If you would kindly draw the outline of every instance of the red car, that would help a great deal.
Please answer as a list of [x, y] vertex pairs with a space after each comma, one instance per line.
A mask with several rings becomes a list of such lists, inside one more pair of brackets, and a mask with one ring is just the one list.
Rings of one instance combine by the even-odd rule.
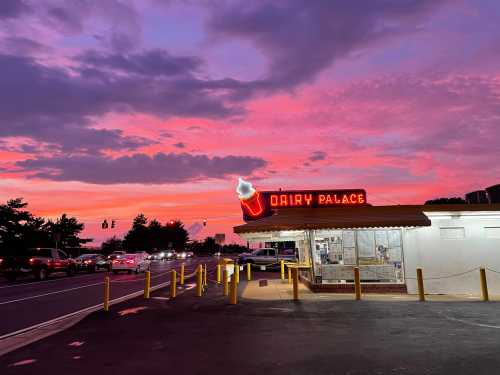
[[39, 280], [45, 280], [51, 273], [58, 272], [64, 272], [69, 276], [73, 275], [76, 271], [76, 265], [74, 260], [61, 250], [50, 248], [35, 248], [30, 250], [24, 255], [9, 256], [2, 258], [0, 265], [0, 272], [6, 276], [9, 281], [14, 281], [19, 275], [32, 275]]

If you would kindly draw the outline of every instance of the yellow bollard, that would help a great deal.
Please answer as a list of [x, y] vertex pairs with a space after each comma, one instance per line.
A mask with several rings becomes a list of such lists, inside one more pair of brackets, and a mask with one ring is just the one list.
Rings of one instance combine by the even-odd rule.
[[419, 297], [419, 301], [425, 301], [425, 296], [423, 278], [423, 273], [421, 268], [417, 268], [416, 270], [417, 278], [417, 282]]
[[281, 260], [280, 263], [280, 270], [281, 280], [285, 280], [285, 271], [284, 260]]
[[181, 263], [180, 270], [180, 278], [179, 283], [182, 287], [185, 283], [184, 281], [185, 269], [185, 264], [183, 263]]
[[146, 271], [145, 274], [145, 282], [144, 293], [144, 297], [145, 299], [149, 299], [150, 297], [150, 292], [151, 276], [150, 271]]
[[290, 267], [288, 265], [287, 269], [288, 267], [288, 283], [291, 284], [292, 282], [292, 271]]
[[299, 283], [298, 284], [299, 279], [298, 274], [299, 276], [299, 272], [298, 268], [294, 267], [292, 271], [293, 279], [293, 299], [294, 301], [298, 301], [299, 299], [299, 295], [298, 291]]
[[239, 282], [239, 274], [240, 270], [239, 267], [239, 263], [238, 265], [235, 261], [234, 266], [234, 272], [235, 278], [237, 285]]
[[104, 280], [104, 300], [103, 307], [105, 312], [109, 311], [109, 306], [110, 288], [110, 279], [107, 275]]
[[199, 298], [200, 297], [202, 296], [203, 286], [203, 269], [201, 263], [197, 268], [197, 277], [196, 294]]
[[251, 281], [252, 276], [251, 275], [251, 264], [249, 263], [246, 264], [247, 276], [247, 280], [250, 281]]
[[237, 287], [238, 283], [236, 275], [236, 267], [234, 272], [231, 278], [230, 299], [229, 303], [232, 305], [238, 304], [237, 303]]
[[170, 294], [170, 298], [172, 299], [176, 298], [176, 294], [177, 288], [176, 284], [177, 282], [177, 274], [175, 270], [172, 270], [171, 273], [171, 277]]
[[226, 269], [223, 269], [223, 296], [227, 296], [229, 291], [229, 286], [228, 273]]
[[204, 275], [203, 281], [204, 285], [204, 288], [207, 288], [208, 285], [207, 280], [207, 266], [205, 263], [204, 267], [204, 271], [203, 275]]
[[359, 268], [354, 266], [354, 272], [355, 290], [355, 299], [357, 300], [361, 300], [361, 289]]
[[482, 299], [484, 301], [489, 301], [488, 287], [487, 285], [486, 272], [485, 268], [481, 267], [480, 270], [480, 279], [481, 283]]
[[221, 265], [219, 264], [217, 264], [216, 268], [216, 272], [217, 284], [221, 285]]

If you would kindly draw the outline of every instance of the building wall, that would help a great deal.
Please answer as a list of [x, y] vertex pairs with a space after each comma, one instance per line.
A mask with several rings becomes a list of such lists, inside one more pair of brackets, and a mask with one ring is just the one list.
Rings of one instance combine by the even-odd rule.
[[[455, 274], [459, 274], [481, 266], [500, 271], [500, 212], [430, 212], [425, 214], [430, 218], [432, 223], [431, 227], [405, 229], [403, 239], [405, 274], [409, 293], [417, 293], [416, 278], [416, 268], [420, 266], [423, 270], [425, 292], [432, 294], [467, 294], [480, 295], [479, 270], [457, 276], [447, 277]], [[500, 294], [500, 274], [487, 271], [488, 286], [490, 294]]]

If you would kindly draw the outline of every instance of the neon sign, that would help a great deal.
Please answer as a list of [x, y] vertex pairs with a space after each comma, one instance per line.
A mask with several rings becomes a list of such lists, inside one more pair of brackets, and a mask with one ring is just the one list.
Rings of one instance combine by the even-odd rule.
[[327, 190], [282, 191], [264, 191], [260, 192], [254, 189], [251, 183], [240, 179], [236, 190], [240, 199], [242, 209], [245, 221], [255, 220], [263, 217], [272, 215], [276, 209], [299, 208], [349, 207], [356, 206], [363, 206], [368, 204], [365, 190], [361, 189]]

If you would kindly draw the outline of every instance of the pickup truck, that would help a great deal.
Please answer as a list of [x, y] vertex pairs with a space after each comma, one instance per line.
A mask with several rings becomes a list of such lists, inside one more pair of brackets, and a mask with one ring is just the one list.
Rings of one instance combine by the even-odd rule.
[[76, 262], [64, 252], [60, 250], [51, 248], [36, 248], [30, 249], [21, 255], [17, 255], [2, 257], [0, 263], [0, 272], [10, 281], [15, 281], [18, 276], [25, 275], [32, 275], [38, 280], [45, 280], [51, 273], [58, 272], [64, 272], [69, 276], [75, 275], [76, 269]]
[[273, 248], [262, 248], [253, 251], [249, 253], [243, 253], [239, 255], [238, 260], [238, 264], [244, 264], [249, 263], [255, 265], [268, 265], [273, 264], [272, 267], [277, 268], [279, 267], [279, 263], [282, 259], [286, 262], [296, 262], [297, 258], [296, 253], [294, 249], [280, 250]]

